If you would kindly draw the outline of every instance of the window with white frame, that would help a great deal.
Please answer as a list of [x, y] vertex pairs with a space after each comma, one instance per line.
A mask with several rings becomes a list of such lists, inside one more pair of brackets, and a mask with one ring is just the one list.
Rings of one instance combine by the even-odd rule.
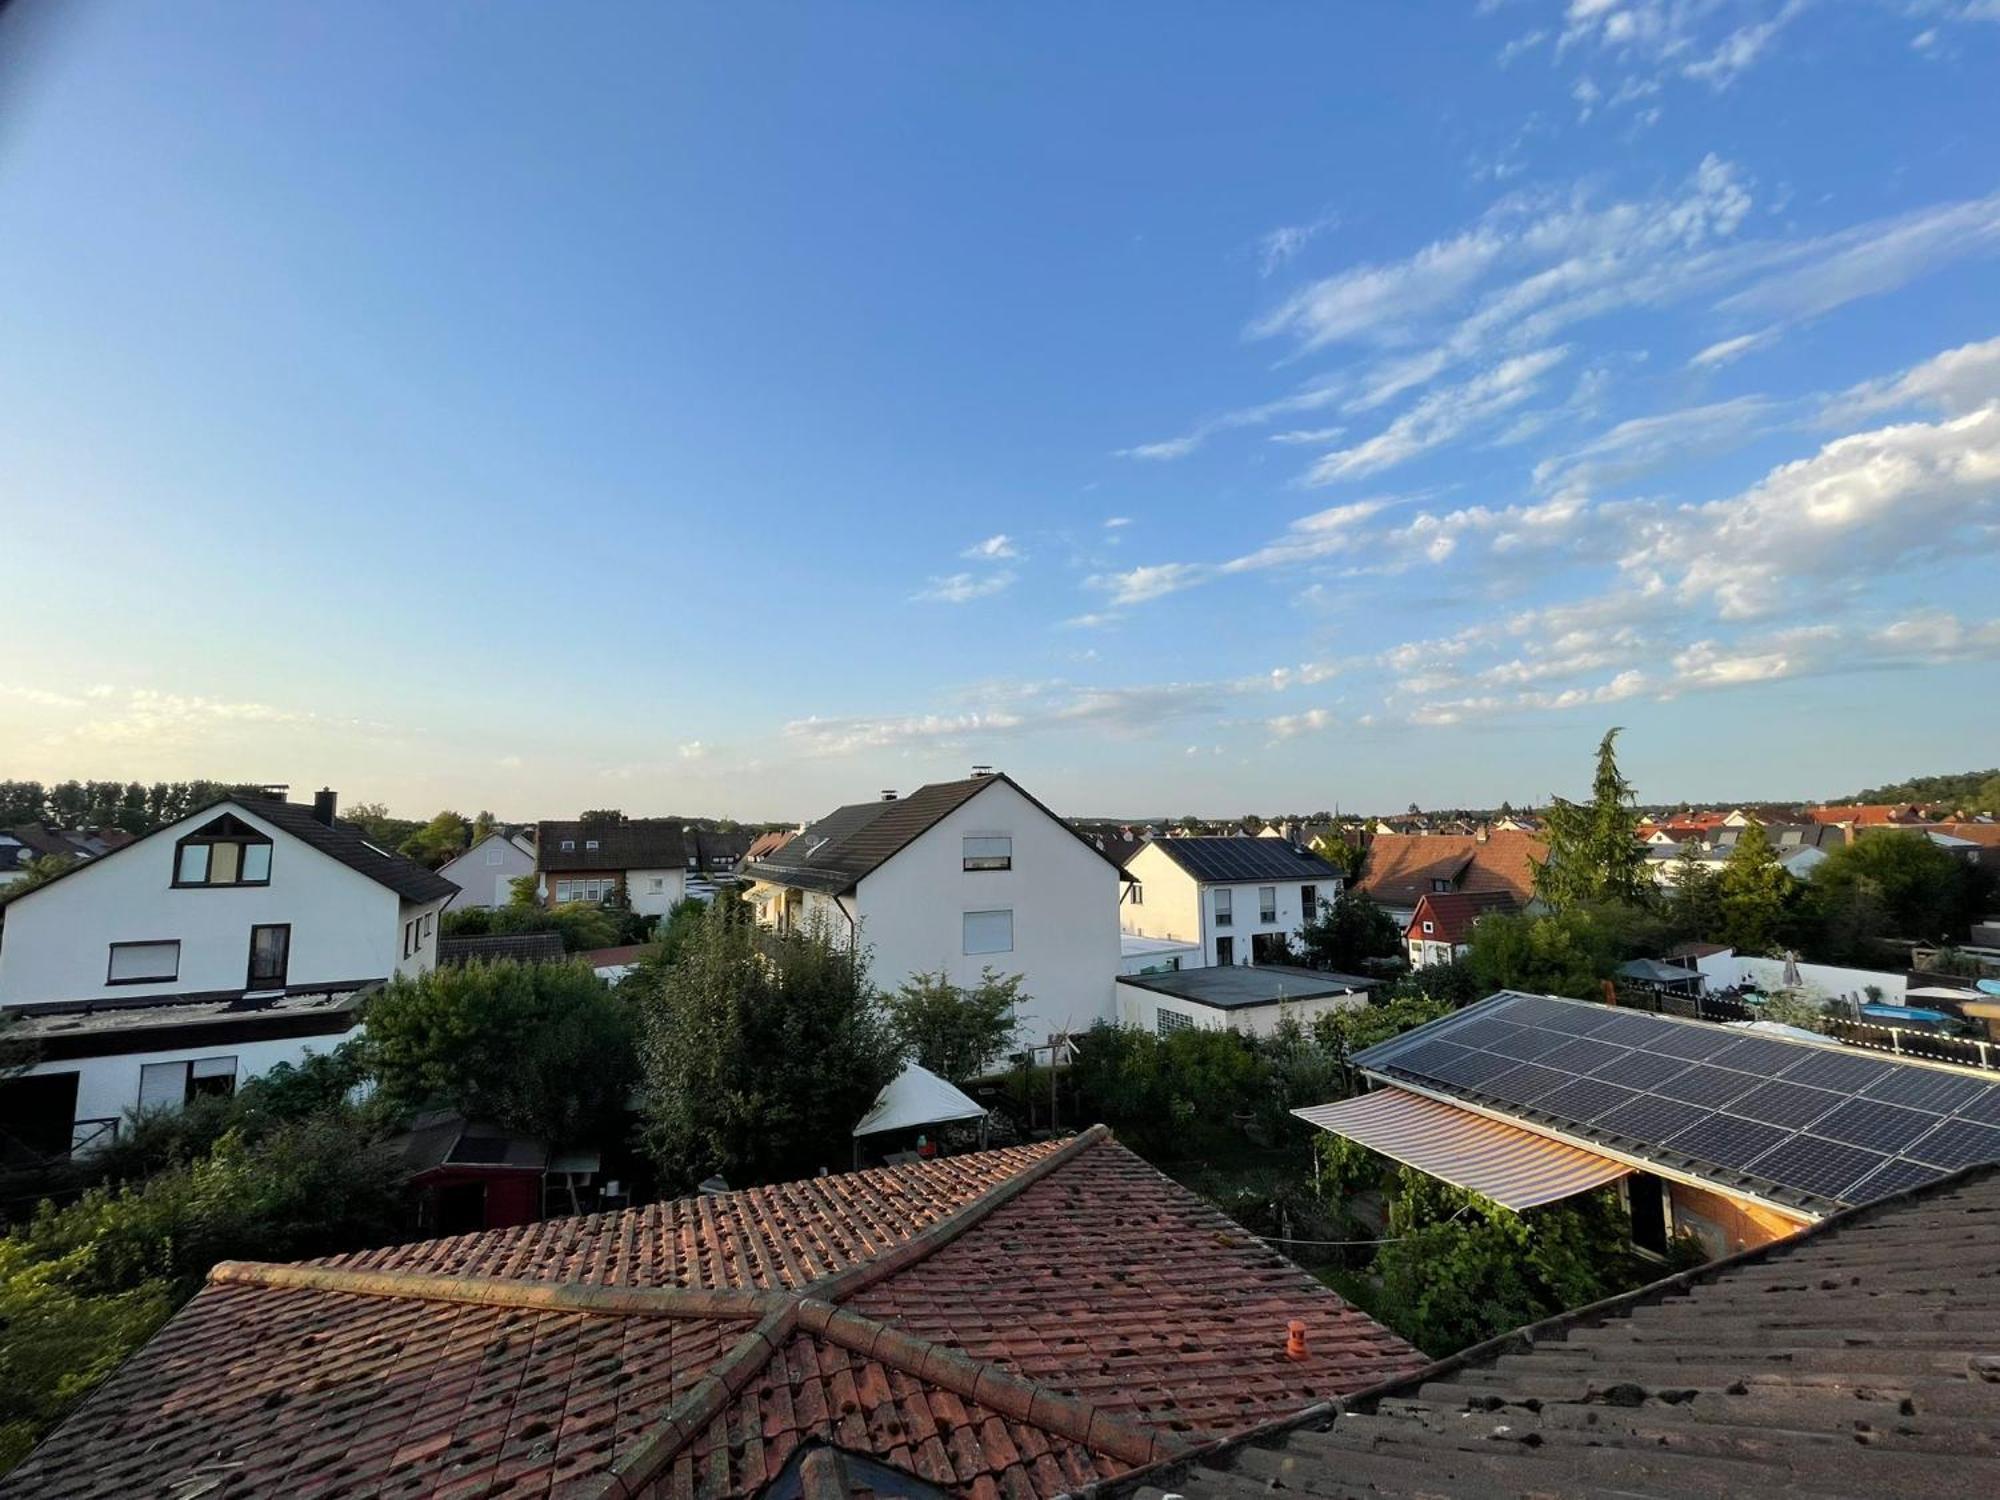
[[1422, 923], [1422, 932], [1426, 935], [1431, 935], [1434, 931], [1434, 922], [1427, 920]]
[[1012, 952], [1014, 945], [1013, 910], [970, 911], [963, 914], [962, 951], [967, 955]]
[[562, 852], [573, 852], [575, 848], [575, 843], [574, 839], [564, 839], [560, 841], [560, 847]]
[[664, 877], [660, 876], [652, 876], [649, 881], [649, 890], [653, 893], [663, 893], [665, 888]]
[[1258, 887], [1259, 913], [1260, 924], [1269, 924], [1277, 921], [1277, 898], [1275, 885]]
[[1156, 1007], [1155, 1014], [1156, 1033], [1161, 1036], [1192, 1029], [1194, 1024], [1191, 1018], [1184, 1013], [1162, 1007]]
[[118, 942], [110, 944], [106, 984], [124, 984], [168, 982], [177, 979], [180, 944], [178, 940]]
[[995, 871], [1011, 869], [1011, 836], [1002, 834], [965, 835], [962, 840], [962, 868], [966, 871]]
[[486, 865], [490, 867], [499, 866], [502, 862], [502, 852], [496, 842], [488, 847], [485, 858]]
[[146, 1064], [141, 1069], [138, 1107], [141, 1112], [164, 1109], [178, 1109], [204, 1095], [224, 1097], [234, 1094], [239, 1061], [233, 1056]]
[[1316, 919], [1318, 911], [1317, 887], [1309, 884], [1301, 886], [1301, 912], [1304, 920], [1310, 922]]
[[1218, 927], [1227, 927], [1233, 925], [1233, 891], [1225, 886], [1216, 890], [1214, 894], [1214, 904], [1215, 922]]
[[587, 851], [595, 851], [599, 849], [600, 845], [598, 839], [587, 839], [585, 842], [585, 847]]

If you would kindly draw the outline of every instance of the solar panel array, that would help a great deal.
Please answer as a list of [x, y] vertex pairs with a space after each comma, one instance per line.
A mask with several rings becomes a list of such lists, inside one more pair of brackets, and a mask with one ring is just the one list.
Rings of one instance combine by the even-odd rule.
[[1295, 848], [1288, 840], [1242, 837], [1169, 838], [1155, 841], [1155, 846], [1173, 858], [1199, 880], [1212, 883], [1299, 880], [1311, 882], [1336, 878], [1340, 872], [1318, 856]]
[[1365, 1068], [1544, 1119], [1573, 1135], [1617, 1146], [1629, 1154], [1759, 1179], [1787, 1197], [1806, 1196], [1846, 1205], [1867, 1202], [1977, 1162], [2000, 1161], [2000, 1084], [1948, 1070], [1553, 997], [1504, 995], [1362, 1053], [1355, 1060]]

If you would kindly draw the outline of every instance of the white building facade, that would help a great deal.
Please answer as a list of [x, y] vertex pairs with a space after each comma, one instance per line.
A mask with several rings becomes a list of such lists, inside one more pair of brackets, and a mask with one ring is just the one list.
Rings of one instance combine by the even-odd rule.
[[1024, 978], [1017, 1045], [1045, 1045], [1051, 1034], [1115, 1018], [1114, 984], [1120, 969], [1119, 870], [1102, 853], [1004, 775], [988, 774], [965, 782], [930, 785], [904, 798], [846, 807], [804, 830], [771, 858], [747, 866], [760, 922], [782, 929], [821, 924], [836, 940], [854, 943], [868, 953], [875, 987], [890, 992], [913, 974], [943, 974], [953, 985], [976, 986], [985, 970]]
[[1159, 839], [1142, 846], [1126, 863], [1126, 872], [1135, 882], [1127, 892], [1119, 919], [1125, 933], [1194, 944], [1197, 956], [1184, 961], [1186, 968], [1284, 961], [1287, 942], [1323, 904], [1337, 899], [1343, 884], [1341, 873], [1320, 857], [1281, 840], [1247, 837], [1233, 838]]
[[497, 908], [510, 905], [514, 880], [535, 874], [535, 848], [525, 835], [507, 835], [495, 830], [439, 869], [437, 873], [459, 888], [459, 894], [451, 898], [447, 908], [454, 911], [475, 908]]

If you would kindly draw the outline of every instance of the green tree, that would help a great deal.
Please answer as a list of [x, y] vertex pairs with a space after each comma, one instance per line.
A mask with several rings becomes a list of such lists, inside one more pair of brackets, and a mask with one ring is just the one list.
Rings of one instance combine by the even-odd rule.
[[400, 852], [410, 858], [434, 867], [444, 863], [468, 848], [471, 826], [463, 816], [453, 811], [446, 810], [439, 813], [403, 841]]
[[1820, 910], [1829, 913], [1854, 900], [1857, 891], [1870, 891], [1895, 936], [1925, 941], [1960, 939], [1984, 892], [1971, 867], [1918, 832], [1886, 831], [1867, 835], [1830, 851], [1826, 860], [1811, 873], [1811, 885]]
[[1546, 820], [1548, 857], [1535, 867], [1535, 894], [1553, 909], [1608, 901], [1634, 903], [1647, 899], [1653, 892], [1643, 845], [1638, 840], [1635, 795], [1618, 768], [1615, 743], [1622, 729], [1614, 727], [1605, 734], [1598, 749], [1591, 801], [1577, 804], [1552, 796]]
[[342, 820], [359, 828], [371, 842], [384, 849], [396, 849], [424, 826], [417, 821], [393, 817], [382, 802], [367, 803], [354, 803], [341, 813]]
[[17, 879], [0, 888], [0, 907], [52, 880], [78, 863], [76, 857], [68, 855], [45, 855], [29, 860], [24, 867], [24, 873]]
[[1692, 941], [1713, 942], [1720, 938], [1725, 926], [1724, 904], [1717, 876], [1707, 863], [1696, 857], [1694, 845], [1684, 847], [1681, 857], [1675, 861], [1672, 870], [1671, 917], [1680, 936]]
[[1076, 1059], [1068, 1073], [1085, 1115], [1106, 1122], [1140, 1154], [1178, 1159], [1240, 1136], [1240, 1121], [1257, 1118], [1269, 1103], [1270, 1075], [1253, 1043], [1234, 1032], [1197, 1027], [1179, 1030], [1163, 1038], [1141, 1027], [1100, 1024], [1078, 1040]]
[[764, 933], [717, 906], [670, 965], [655, 965], [626, 981], [641, 1011], [643, 1142], [671, 1188], [686, 1189], [717, 1172], [738, 1186], [807, 1175], [819, 1166], [842, 1164], [850, 1130], [895, 1071], [897, 1048], [868, 986], [865, 957], [834, 941], [823, 928], [781, 935]]
[[1358, 878], [1362, 855], [1359, 845], [1338, 833], [1327, 833], [1314, 838], [1309, 845], [1311, 851], [1335, 867], [1350, 882]]
[[1318, 913], [1298, 930], [1296, 938], [1303, 960], [1311, 966], [1346, 973], [1364, 972], [1370, 960], [1400, 956], [1403, 950], [1402, 932], [1393, 919], [1367, 894], [1345, 888], [1333, 901], [1320, 903]]
[[503, 962], [438, 969], [417, 978], [395, 980], [369, 1003], [363, 1059], [386, 1104], [405, 1110], [442, 1106], [556, 1143], [603, 1144], [622, 1136], [626, 1101], [638, 1078], [636, 1023], [631, 1006], [582, 964], [526, 964]]
[[1482, 993], [1511, 989], [1589, 999], [1597, 998], [1618, 961], [1615, 939], [1600, 916], [1588, 907], [1541, 915], [1495, 913], [1484, 916], [1473, 928], [1466, 963]]
[[1778, 861], [1762, 825], [1752, 823], [1743, 828], [1716, 882], [1722, 921], [1721, 940], [1745, 953], [1763, 954], [1775, 947], [1785, 926], [1794, 880]]
[[1017, 1009], [1022, 1000], [1023, 975], [1003, 976], [990, 967], [982, 969], [980, 984], [967, 988], [952, 983], [945, 972], [914, 974], [884, 1002], [891, 1029], [913, 1062], [954, 1083], [982, 1075], [1012, 1046], [1018, 1034]]
[[470, 842], [476, 844], [498, 829], [498, 822], [490, 811], [480, 810], [471, 821]]

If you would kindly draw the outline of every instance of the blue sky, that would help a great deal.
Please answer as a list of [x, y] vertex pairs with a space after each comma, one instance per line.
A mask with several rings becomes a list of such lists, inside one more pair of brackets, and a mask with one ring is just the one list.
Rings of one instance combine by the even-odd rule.
[[1990, 764], [2000, 732], [2000, 101], [2000, 6], [1989, 0], [1470, 0], [1462, 6], [402, 6], [15, 6], [0, 35], [0, 545], [12, 621], [0, 643], [0, 775], [238, 776], [334, 786], [415, 813], [447, 804], [523, 817], [594, 805], [783, 818], [995, 762], [1068, 811], [1130, 814], [1516, 802], [1580, 788], [1597, 735], [1624, 723], [1627, 767], [1648, 797], [1832, 794], [1908, 773]]

